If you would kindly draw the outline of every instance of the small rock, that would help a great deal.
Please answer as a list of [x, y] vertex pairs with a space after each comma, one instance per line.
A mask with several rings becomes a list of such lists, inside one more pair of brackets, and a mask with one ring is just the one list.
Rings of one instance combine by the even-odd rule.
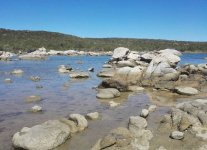
[[99, 113], [97, 112], [91, 112], [93, 113], [88, 113], [86, 116], [86, 118], [93, 120], [94, 120], [98, 119], [99, 115]]
[[94, 72], [94, 68], [92, 67], [88, 69], [88, 71], [93, 72]]
[[130, 91], [134, 91], [132, 92], [136, 91], [137, 92], [144, 91], [144, 88], [143, 87], [135, 86], [128, 86], [128, 90]]
[[3, 81], [6, 83], [12, 83], [12, 80], [9, 78], [7, 78]]
[[36, 105], [32, 107], [32, 112], [37, 112], [42, 111], [42, 107], [41, 107], [37, 105]]
[[173, 131], [170, 136], [172, 139], [180, 140], [184, 138], [184, 133], [179, 131]]
[[112, 68], [112, 65], [108, 64], [105, 64], [101, 67], [106, 68]]
[[131, 116], [129, 119], [129, 129], [131, 132], [131, 128], [135, 128], [139, 130], [140, 129], [145, 129], [147, 127], [147, 123], [146, 119], [143, 118], [139, 116]]
[[119, 105], [121, 104], [119, 103], [117, 103], [113, 101], [110, 101], [109, 103], [110, 107], [115, 107]]
[[74, 121], [66, 119], [67, 118], [61, 118], [60, 121], [69, 126], [71, 133], [75, 133], [78, 132], [78, 128], [76, 123]]
[[31, 76], [30, 79], [35, 82], [36, 82], [40, 81], [40, 77], [38, 76]]
[[155, 105], [150, 105], [148, 109], [149, 112], [154, 112], [156, 110], [157, 106]]
[[145, 118], [149, 115], [149, 111], [146, 109], [142, 109], [140, 116]]
[[70, 78], [89, 78], [89, 74], [86, 72], [74, 72], [69, 74]]
[[36, 85], [36, 88], [39, 89], [43, 88], [43, 86], [41, 85]]
[[79, 114], [71, 114], [69, 117], [69, 119], [77, 123], [78, 131], [82, 131], [83, 130], [87, 127], [88, 127], [88, 122], [85, 117]]
[[97, 98], [104, 99], [109, 99], [117, 97], [121, 96], [120, 95], [120, 93], [117, 89], [113, 88], [107, 88], [105, 89], [98, 89]]
[[42, 100], [42, 98], [41, 97], [36, 95], [31, 95], [33, 96], [30, 96], [26, 98], [26, 102], [30, 103], [34, 102], [38, 102]]
[[10, 73], [17, 75], [22, 75], [23, 74], [23, 70], [19, 69], [15, 69]]

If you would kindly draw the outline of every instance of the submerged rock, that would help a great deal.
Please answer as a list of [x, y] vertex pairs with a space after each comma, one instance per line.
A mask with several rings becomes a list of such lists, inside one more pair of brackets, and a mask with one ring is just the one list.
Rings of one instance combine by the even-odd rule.
[[42, 107], [41, 107], [37, 105], [36, 105], [32, 107], [31, 111], [34, 112], [38, 112], [42, 111]]
[[22, 75], [24, 71], [20, 69], [14, 69], [11, 73], [15, 75]]
[[121, 96], [120, 95], [120, 93], [117, 89], [113, 88], [107, 88], [105, 89], [98, 89], [97, 98], [104, 99], [109, 99], [117, 97]]
[[42, 98], [40, 96], [36, 95], [32, 95], [26, 98], [26, 102], [30, 103], [34, 102], [38, 102], [42, 100]]
[[40, 77], [38, 76], [31, 76], [30, 79], [35, 82], [36, 82], [40, 81]]
[[72, 78], [89, 78], [89, 74], [86, 72], [73, 72], [68, 75]]
[[12, 83], [12, 80], [9, 78], [7, 78], [3, 81], [6, 83]]
[[121, 104], [113, 101], [109, 101], [110, 108], [111, 107], [115, 107]]
[[30, 128], [24, 128], [19, 132], [15, 133], [12, 139], [12, 142], [15, 148], [19, 148], [33, 150], [47, 150], [52, 149], [62, 144], [69, 138], [70, 134], [70, 128], [65, 124], [57, 120], [50, 120], [42, 124], [34, 126]]

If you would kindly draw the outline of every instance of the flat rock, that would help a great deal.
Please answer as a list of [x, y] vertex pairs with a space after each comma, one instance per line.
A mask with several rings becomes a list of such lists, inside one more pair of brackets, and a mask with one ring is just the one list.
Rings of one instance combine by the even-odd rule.
[[89, 78], [89, 74], [86, 72], [73, 72], [68, 75], [72, 78]]
[[15, 133], [12, 139], [12, 142], [15, 148], [18, 148], [32, 150], [47, 150], [52, 149], [62, 144], [69, 138], [70, 134], [70, 128], [66, 125], [57, 120], [50, 120], [42, 124], [34, 126], [30, 128], [24, 128], [19, 132]]
[[171, 138], [176, 140], [180, 140], [184, 138], [184, 133], [179, 131], [173, 131], [170, 136]]
[[69, 119], [77, 123], [78, 131], [81, 131], [88, 127], [88, 122], [85, 117], [79, 114], [71, 114], [69, 117]]
[[117, 97], [121, 96], [120, 95], [120, 93], [117, 89], [113, 88], [107, 88], [105, 89], [98, 89], [97, 98], [104, 99], [109, 99]]
[[26, 97], [26, 102], [30, 103], [34, 102], [38, 102], [42, 100], [42, 98], [40, 96], [36, 95], [33, 95]]
[[86, 118], [93, 120], [94, 120], [98, 119], [99, 115], [99, 113], [97, 112], [91, 112], [93, 113], [88, 113], [86, 116]]
[[198, 90], [194, 88], [190, 87], [185, 87], [179, 86], [181, 87], [175, 87], [176, 92], [183, 95], [194, 95], [198, 94]]

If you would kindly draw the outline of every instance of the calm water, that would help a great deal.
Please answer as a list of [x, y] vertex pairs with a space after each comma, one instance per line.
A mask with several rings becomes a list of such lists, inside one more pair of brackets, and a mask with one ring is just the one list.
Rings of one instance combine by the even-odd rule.
[[[84, 114], [91, 112], [98, 111], [103, 116], [98, 121], [89, 121], [89, 128], [85, 131], [76, 135], [62, 146], [57, 149], [62, 150], [84, 150], [89, 149], [95, 142], [99, 138], [115, 127], [120, 126], [125, 126], [129, 116], [136, 115], [145, 107], [151, 103], [147, 94], [143, 93], [136, 94], [130, 93], [122, 93], [122, 97], [114, 100], [122, 103], [118, 108], [109, 108], [107, 101], [101, 101], [96, 98], [96, 92], [93, 88], [101, 82], [101, 79], [96, 76], [96, 73], [100, 71], [102, 66], [109, 58], [108, 56], [101, 56], [97, 57], [87, 56], [77, 56], [73, 57], [61, 56], [54, 56], [42, 61], [22, 61], [0, 62], [0, 149], [4, 150], [8, 150], [12, 149], [11, 142], [12, 135], [23, 127], [26, 126], [32, 126], [50, 119], [56, 119], [60, 117], [65, 117], [71, 113], [77, 113]], [[91, 67], [95, 67], [95, 72], [90, 74], [90, 78], [82, 80], [71, 80], [67, 74], [62, 74], [58, 73], [58, 66], [62, 64], [70, 64], [75, 69], [86, 71]], [[28, 111], [35, 103], [31, 104], [25, 103], [24, 99], [31, 95], [40, 95], [44, 100], [38, 103], [43, 108], [44, 112], [35, 114]], [[182, 57], [182, 62], [179, 64], [192, 63], [196, 64], [199, 63], [207, 63], [204, 57], [207, 57], [207, 54], [184, 54]], [[21, 76], [14, 76], [9, 74], [9, 72], [16, 68], [24, 70], [24, 74]], [[38, 82], [33, 82], [28, 78], [32, 75], [37, 75], [42, 79]], [[4, 84], [4, 78], [11, 78], [14, 82], [11, 84]], [[36, 89], [36, 85], [42, 85], [43, 89]], [[166, 110], [161, 107], [159, 113]], [[83, 64], [78, 64], [79, 60], [83, 62]], [[65, 88], [64, 84], [70, 85]], [[78, 144], [79, 141], [83, 144]]]

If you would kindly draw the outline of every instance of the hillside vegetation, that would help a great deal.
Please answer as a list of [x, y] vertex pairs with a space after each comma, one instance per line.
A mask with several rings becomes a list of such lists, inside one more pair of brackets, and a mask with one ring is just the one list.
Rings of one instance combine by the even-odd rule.
[[108, 51], [121, 46], [130, 48], [131, 50], [142, 51], [149, 51], [158, 49], [173, 48], [183, 51], [200, 51], [207, 52], [207, 42], [199, 42], [177, 41], [164, 40], [144, 39], [120, 38], [82, 38], [75, 36], [58, 33], [55, 32], [39, 31], [16, 30], [0, 29], [0, 51], [9, 51], [16, 52], [20, 50], [23, 51], [28, 51], [36, 49], [40, 47], [45, 47], [46, 49], [63, 50], [73, 49], [77, 50], [81, 50], [90, 51], [88, 50], [97, 51]]

